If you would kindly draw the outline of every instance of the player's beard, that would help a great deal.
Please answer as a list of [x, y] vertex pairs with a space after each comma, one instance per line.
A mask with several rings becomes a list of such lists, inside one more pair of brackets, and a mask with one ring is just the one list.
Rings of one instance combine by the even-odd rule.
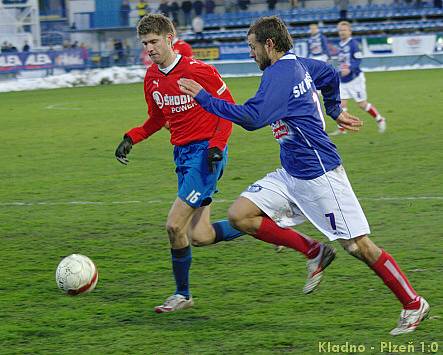
[[271, 65], [271, 60], [267, 54], [265, 53], [264, 52], [263, 57], [260, 58], [258, 62], [259, 69], [263, 71], [269, 66]]

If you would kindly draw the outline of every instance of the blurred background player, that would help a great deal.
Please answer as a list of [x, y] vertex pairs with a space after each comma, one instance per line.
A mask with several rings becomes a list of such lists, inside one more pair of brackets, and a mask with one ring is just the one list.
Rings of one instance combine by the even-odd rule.
[[166, 225], [171, 247], [172, 267], [176, 285], [176, 292], [153, 310], [158, 313], [171, 312], [191, 307], [193, 302], [189, 287], [189, 274], [192, 258], [190, 242], [196, 247], [215, 243], [224, 240], [231, 240], [243, 234], [231, 227], [227, 219], [210, 225], [210, 205], [213, 195], [216, 191], [217, 181], [222, 175], [227, 159], [227, 143], [232, 131], [232, 122], [215, 117], [204, 110], [188, 95], [181, 93], [177, 83], [178, 79], [184, 76], [191, 77], [202, 82], [206, 89], [216, 96], [232, 102], [232, 97], [227, 87], [214, 67], [174, 52], [172, 42], [175, 36], [175, 31], [171, 21], [165, 16], [158, 14], [147, 14], [140, 21], [137, 27], [138, 36], [153, 63], [147, 70], [144, 82], [145, 98], [148, 106], [149, 117], [142, 126], [136, 127], [128, 131], [114, 153], [118, 161], [126, 165], [128, 161], [127, 156], [134, 145], [144, 140], [162, 128], [167, 120], [170, 124], [171, 142], [174, 146], [174, 158], [178, 180], [178, 195], [169, 212]]
[[183, 56], [188, 57], [193, 57], [193, 53], [191, 45], [185, 41], [179, 38], [178, 33], [176, 33], [172, 43], [174, 52]]
[[[380, 115], [376, 107], [367, 101], [367, 94], [364, 73], [361, 71], [360, 66], [362, 55], [359, 44], [356, 40], [352, 38], [352, 31], [351, 24], [346, 21], [341, 21], [337, 26], [340, 39], [338, 57], [341, 83], [340, 86], [341, 106], [344, 111], [348, 110], [347, 101], [351, 99], [355, 100], [359, 107], [371, 115], [375, 119], [380, 133], [384, 133], [386, 129], [386, 119]], [[342, 127], [338, 127], [338, 129], [329, 135], [339, 135], [347, 132]]]
[[396, 335], [412, 332], [428, 314], [430, 307], [426, 300], [417, 294], [391, 255], [376, 245], [369, 237], [370, 229], [363, 211], [348, 179], [338, 151], [324, 130], [325, 124], [315, 88], [322, 90], [326, 113], [347, 129], [358, 130], [362, 122], [340, 108], [339, 75], [333, 67], [324, 62], [298, 57], [290, 51], [293, 46], [292, 39], [285, 24], [278, 17], [264, 17], [257, 20], [250, 28], [247, 35], [251, 56], [263, 72], [258, 92], [241, 106], [214, 97], [193, 80], [180, 79], [181, 91], [193, 96], [197, 102], [209, 112], [238, 124], [250, 131], [270, 125], [274, 135], [280, 146], [280, 158], [282, 167], [268, 174], [245, 190], [229, 209], [229, 220], [236, 228], [261, 240], [275, 241], [275, 235], [291, 234], [292, 230], [285, 228], [303, 223], [305, 217], [331, 241], [337, 240], [349, 254], [366, 263], [385, 283], [403, 306], [398, 324], [389, 334]]
[[310, 36], [308, 39], [308, 53], [309, 51], [308, 57], [313, 59], [320, 60], [326, 62], [329, 60], [330, 56], [328, 45], [327, 37], [321, 33], [317, 24], [310, 24], [309, 28], [310, 30]]

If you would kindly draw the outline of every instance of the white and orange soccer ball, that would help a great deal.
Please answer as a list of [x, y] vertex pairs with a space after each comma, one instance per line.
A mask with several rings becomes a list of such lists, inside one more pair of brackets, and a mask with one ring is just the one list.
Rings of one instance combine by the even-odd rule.
[[95, 288], [98, 281], [98, 271], [92, 260], [86, 256], [79, 254], [72, 254], [62, 259], [57, 267], [55, 276], [58, 287], [66, 293], [70, 295], [76, 295], [90, 292]]

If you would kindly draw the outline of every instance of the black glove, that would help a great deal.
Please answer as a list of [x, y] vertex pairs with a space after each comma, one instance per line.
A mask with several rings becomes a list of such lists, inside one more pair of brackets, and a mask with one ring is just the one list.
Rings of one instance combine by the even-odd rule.
[[216, 168], [217, 162], [221, 161], [223, 158], [223, 152], [217, 147], [213, 147], [208, 149], [208, 165], [209, 171], [210, 173], [214, 173], [216, 170]]
[[127, 165], [129, 161], [127, 158], [127, 154], [131, 151], [133, 143], [131, 138], [130, 137], [125, 135], [124, 138], [118, 146], [115, 152], [115, 156], [117, 160], [121, 163], [125, 165]]

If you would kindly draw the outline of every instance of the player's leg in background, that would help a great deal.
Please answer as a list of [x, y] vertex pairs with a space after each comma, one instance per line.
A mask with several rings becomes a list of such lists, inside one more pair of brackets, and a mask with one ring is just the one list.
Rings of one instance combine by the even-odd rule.
[[360, 108], [372, 116], [375, 120], [378, 127], [378, 129], [380, 133], [384, 133], [386, 129], [386, 119], [378, 112], [377, 108], [366, 100], [362, 101], [357, 102], [357, 103]]
[[378, 127], [379, 133], [384, 133], [386, 129], [386, 119], [380, 115], [376, 107], [369, 103], [367, 99], [366, 80], [365, 79], [364, 73], [360, 73], [360, 75], [352, 81], [351, 90], [352, 97], [356, 102], [361, 109], [366, 112], [374, 118]]
[[191, 246], [188, 239], [187, 233], [187, 228], [194, 213], [195, 209], [187, 204], [179, 198], [177, 198], [171, 208], [169, 212], [166, 224], [166, 229], [169, 237], [171, 248], [172, 267], [176, 285], [176, 292], [161, 305], [154, 308], [157, 313], [173, 312], [174, 311], [191, 307], [193, 303], [189, 288], [189, 272], [192, 261], [192, 257]]
[[199, 247], [217, 243], [221, 241], [230, 241], [244, 235], [244, 233], [232, 227], [228, 220], [221, 220], [211, 224], [210, 219], [210, 206], [205, 206], [203, 207], [197, 208], [189, 224], [187, 232], [193, 246]]
[[405, 274], [403, 273], [393, 257], [384, 250], [378, 247], [367, 235], [347, 240], [340, 239], [339, 242], [349, 254], [363, 261], [382, 279], [385, 284], [394, 294], [403, 305], [403, 309], [398, 327], [391, 331], [391, 335], [397, 335], [413, 331], [425, 317], [429, 311], [429, 306], [424, 298], [420, 297], [413, 288]]

